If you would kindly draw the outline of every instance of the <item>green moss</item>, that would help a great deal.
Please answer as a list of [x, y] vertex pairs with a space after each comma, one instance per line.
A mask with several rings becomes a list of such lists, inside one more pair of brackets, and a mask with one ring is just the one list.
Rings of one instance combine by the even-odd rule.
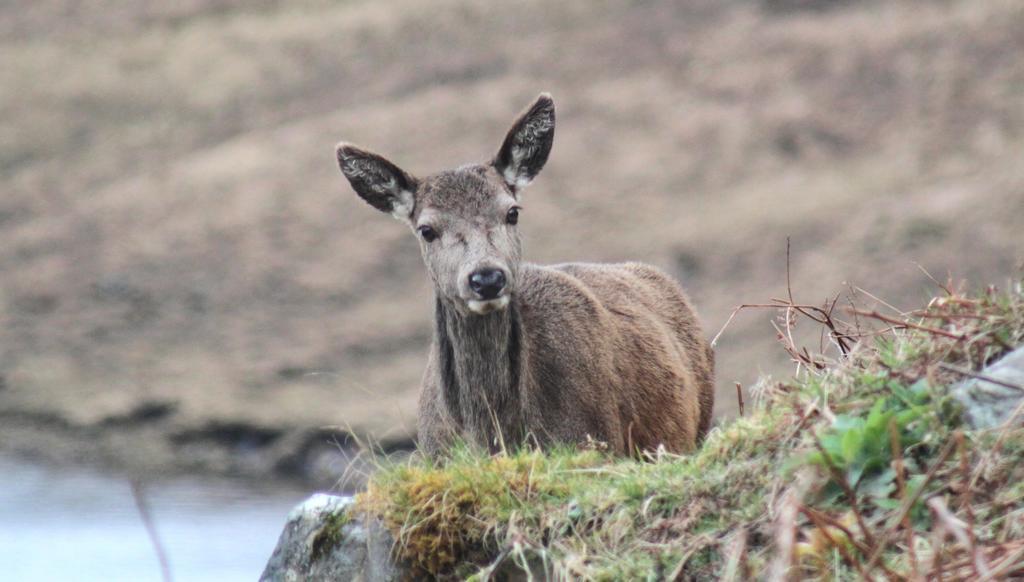
[[327, 555], [343, 541], [343, 529], [351, 520], [349, 512], [346, 508], [340, 511], [329, 515], [324, 519], [324, 524], [316, 534], [311, 544], [311, 559], [316, 562]]
[[425, 572], [436, 576], [467, 560], [484, 563], [516, 536], [524, 536], [520, 543], [559, 558], [578, 554], [588, 572], [597, 578], [621, 579], [629, 572], [648, 571], [666, 550], [666, 539], [675, 539], [687, 529], [712, 535], [724, 526], [743, 521], [765, 525], [767, 494], [775, 469], [774, 443], [781, 424], [742, 422], [734, 430], [716, 431], [709, 437], [708, 446], [693, 456], [664, 455], [648, 462], [616, 459], [591, 451], [558, 450], [545, 453], [528, 449], [501, 456], [479, 456], [462, 447], [445, 464], [416, 463], [384, 468], [376, 474], [367, 493], [358, 499], [362, 508], [381, 515], [402, 545], [404, 556]]

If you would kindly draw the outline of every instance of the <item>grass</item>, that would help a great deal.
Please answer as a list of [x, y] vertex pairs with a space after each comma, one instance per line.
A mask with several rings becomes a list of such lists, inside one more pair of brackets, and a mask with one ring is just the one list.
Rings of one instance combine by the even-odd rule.
[[[419, 572], [444, 578], [485, 579], [515, 570], [558, 579], [783, 579], [787, 577], [921, 579], [926, 576], [998, 578], [1024, 570], [1024, 429], [1012, 426], [975, 431], [964, 425], [948, 387], [1024, 342], [1024, 294], [1019, 283], [1005, 293], [990, 288], [971, 297], [948, 290], [919, 311], [892, 316], [857, 311], [853, 322], [839, 322], [828, 309], [832, 336], [855, 342], [846, 356], [815, 354], [794, 378], [783, 382], [762, 381], [745, 415], [715, 428], [700, 451], [688, 457], [654, 453], [645, 461], [612, 458], [596, 450], [558, 449], [546, 452], [527, 449], [489, 457], [460, 446], [443, 463], [419, 459], [381, 467], [357, 502], [362, 510], [381, 518], [398, 540], [397, 552]], [[868, 321], [881, 322], [885, 328], [869, 328]], [[791, 353], [811, 355], [790, 345]]]

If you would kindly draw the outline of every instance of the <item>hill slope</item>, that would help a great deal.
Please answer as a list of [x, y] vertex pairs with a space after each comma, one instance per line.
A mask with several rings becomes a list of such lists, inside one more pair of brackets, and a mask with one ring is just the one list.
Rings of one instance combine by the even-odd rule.
[[[0, 329], [2, 447], [60, 458], [91, 456], [150, 469], [180, 466], [290, 472], [322, 435], [318, 427], [339, 425], [388, 443], [402, 443], [414, 426], [414, 400], [430, 329], [430, 290], [410, 234], [355, 199], [336, 169], [331, 146], [343, 138], [385, 153], [413, 171], [426, 172], [490, 156], [515, 112], [541, 90], [552, 91], [560, 110], [556, 145], [548, 167], [527, 195], [523, 222], [527, 257], [536, 262], [638, 259], [658, 264], [676, 274], [692, 294], [712, 336], [736, 304], [782, 294], [785, 236], [793, 236], [793, 288], [815, 302], [851, 281], [900, 306], [913, 301], [925, 281], [912, 262], [979, 281], [1002, 275], [1024, 254], [1024, 169], [1018, 158], [1024, 144], [1024, 12], [1015, 1], [861, 2], [827, 10], [778, 10], [776, 2], [603, 2], [528, 0], [496, 8], [483, 0], [304, 2], [197, 0], [169, 8], [163, 2], [12, 2], [0, 7], [0, 106], [6, 127], [0, 138], [0, 263], [3, 324]], [[725, 389], [785, 364], [765, 340], [772, 333], [763, 316], [742, 316], [718, 344], [719, 380]]]

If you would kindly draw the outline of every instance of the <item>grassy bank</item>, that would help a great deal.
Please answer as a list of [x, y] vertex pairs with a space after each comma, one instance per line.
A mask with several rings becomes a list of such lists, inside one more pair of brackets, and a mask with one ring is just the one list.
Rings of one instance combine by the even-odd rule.
[[[904, 314], [852, 313], [844, 323], [832, 312], [781, 308], [780, 340], [803, 365], [793, 380], [760, 382], [743, 416], [715, 428], [700, 451], [690, 456], [655, 454], [642, 461], [610, 458], [598, 450], [523, 451], [488, 457], [463, 448], [439, 465], [420, 460], [382, 467], [358, 502], [364, 510], [381, 517], [399, 541], [401, 556], [425, 573], [458, 578], [482, 578], [519, 568], [563, 578], [606, 579], [732, 579], [800, 577], [913, 579], [940, 573], [945, 577], [1003, 577], [1024, 568], [1024, 429], [1005, 427], [977, 432], [964, 425], [948, 387], [1024, 342], [1024, 297], [1019, 283], [1009, 291], [988, 290], [969, 296], [947, 291], [920, 310]], [[795, 346], [789, 338], [795, 315], [801, 312], [824, 323], [835, 354], [816, 354]]]

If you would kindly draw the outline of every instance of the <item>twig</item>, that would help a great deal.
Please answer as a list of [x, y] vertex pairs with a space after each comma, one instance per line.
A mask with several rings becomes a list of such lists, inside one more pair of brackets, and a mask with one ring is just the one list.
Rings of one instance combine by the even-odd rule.
[[997, 379], [990, 376], [978, 373], [955, 366], [943, 362], [939, 362], [937, 367], [953, 372], [990, 383], [1019, 391], [1024, 392], [1024, 386]]
[[[848, 335], [837, 331], [834, 326], [829, 326], [828, 320], [811, 315], [806, 311], [812, 311], [827, 316], [828, 312], [821, 308], [813, 305], [803, 304], [789, 304], [782, 300], [778, 299], [772, 299], [773, 303], [761, 303], [741, 304], [734, 308], [729, 317], [718, 333], [714, 337], [711, 342], [712, 347], [716, 346], [718, 340], [738, 313], [744, 309], [757, 308], [784, 309], [791, 308], [819, 324], [828, 326], [834, 333], [846, 338]], [[905, 322], [899, 321], [901, 325]]]
[[[812, 306], [794, 305], [791, 307], [806, 317], [828, 327], [837, 343], [843, 356], [848, 356], [851, 347], [845, 343], [844, 338], [848, 337], [847, 334], [840, 332], [835, 325], [831, 315], [832, 310], [834, 307], [834, 301], [833, 306], [827, 311], [817, 307]], [[808, 313], [804, 310], [811, 310], [822, 314], [823, 319], [819, 320]]]
[[916, 310], [908, 314], [916, 317], [936, 319], [970, 319], [987, 321], [995, 318], [997, 316], [988, 315], [948, 313], [934, 313], [921, 310]]
[[791, 334], [791, 327], [790, 322], [787, 318], [787, 325], [785, 333], [774, 320], [771, 324], [777, 333], [777, 339], [783, 344], [783, 348], [798, 365], [797, 373], [799, 371], [799, 366], [802, 365], [819, 370], [826, 368], [826, 363], [817, 361], [804, 350], [802, 350], [796, 346]]
[[932, 511], [939, 525], [969, 551], [972, 557], [971, 564], [974, 570], [975, 576], [988, 576], [991, 570], [984, 558], [971, 541], [973, 534], [969, 535], [965, 529], [965, 524], [959, 520], [949, 511], [941, 497], [936, 496], [927, 501], [927, 505]]
[[930, 572], [932, 572], [932, 578], [939, 582], [943, 581], [942, 554], [945, 544], [945, 537], [942, 532], [942, 529], [938, 527], [933, 527], [931, 543], [932, 551]]
[[785, 312], [785, 320], [784, 318], [786, 338], [788, 339], [788, 345], [797, 351], [802, 361], [812, 361], [812, 359], [806, 355], [806, 352], [801, 355], [792, 334], [792, 330], [796, 323], [796, 319], [791, 308], [787, 308]]
[[855, 285], [854, 287], [855, 290], [866, 295], [875, 301], [884, 306], [901, 315], [905, 315], [907, 313], [904, 311], [899, 309], [864, 289]]
[[836, 466], [830, 456], [824, 448], [817, 434], [812, 430], [812, 434], [815, 446], [822, 456], [834, 479], [840, 486], [846, 495], [850, 500], [851, 510], [853, 511], [859, 527], [870, 549], [876, 549], [875, 541], [864, 521], [859, 505], [855, 491], [840, 469]]
[[134, 479], [131, 483], [131, 489], [137, 510], [143, 523], [158, 559], [160, 565], [162, 578], [163, 582], [172, 582], [172, 577], [169, 562], [166, 553], [159, 537], [147, 503], [144, 498], [141, 482]]
[[960, 503], [962, 509], [966, 514], [972, 552], [977, 540], [974, 532], [975, 524], [975, 517], [972, 504], [973, 491], [970, 485], [971, 483], [968, 454], [966, 447], [966, 439], [962, 430], [957, 430], [954, 436], [957, 443], [958, 453], [960, 460], [960, 464], [962, 487]]
[[[800, 306], [795, 303], [793, 296], [791, 284], [791, 241], [787, 235], [786, 244], [786, 276], [788, 303], [785, 307], [794, 309], [803, 315], [821, 324], [826, 325], [831, 331], [844, 357], [849, 354], [849, 348], [843, 340], [843, 336], [834, 325], [831, 317], [831, 313], [835, 305], [835, 300], [830, 308], [826, 311], [820, 308], [811, 306]], [[818, 312], [824, 317], [820, 320], [806, 313], [805, 309], [813, 310]]]
[[955, 446], [955, 441], [950, 441], [944, 449], [925, 477], [924, 481], [911, 497], [903, 501], [897, 518], [887, 529], [880, 538], [871, 558], [866, 569], [870, 572], [881, 557], [883, 551], [894, 532], [909, 514], [913, 506], [920, 498], [939, 470], [953, 451]]
[[958, 334], [937, 328], [916, 324], [911, 322], [890, 317], [875, 311], [856, 310], [851, 308], [846, 311], [880, 320], [885, 322], [899, 325], [904, 327], [916, 329], [930, 333], [947, 337], [961, 341], [968, 339], [962, 334]]
[[[890, 443], [892, 449], [894, 470], [897, 483], [899, 498], [904, 502], [907, 494], [906, 488], [904, 460], [896, 422], [893, 418], [889, 423]], [[914, 574], [914, 579], [920, 579], [919, 567], [914, 544], [914, 533], [908, 514], [905, 514], [901, 522], [907, 537], [907, 549], [911, 567]]]
[[958, 430], [953, 433], [953, 438], [956, 442], [956, 452], [959, 457], [961, 472], [961, 508], [967, 512], [967, 521], [971, 534], [971, 542], [974, 543], [974, 510], [971, 503], [974, 492], [971, 488], [971, 476], [970, 459], [968, 459], [967, 444], [967, 440], [963, 430]]
[[961, 305], [974, 306], [981, 304], [982, 302], [981, 300], [971, 299], [955, 296], [944, 298], [940, 300], [944, 303], [952, 303]]
[[747, 539], [748, 535], [746, 529], [741, 527], [737, 533], [736, 533], [726, 549], [726, 555], [725, 566], [720, 580], [724, 582], [730, 582], [744, 580], [748, 579], [746, 552]]
[[982, 335], [988, 335], [1005, 350], [1008, 352], [1013, 350], [1015, 346], [1010, 344], [998, 334], [991, 332], [987, 332]]
[[819, 520], [830, 526], [835, 528], [843, 532], [854, 546], [859, 550], [866, 553], [867, 549], [865, 545], [856, 539], [854, 533], [848, 527], [829, 515], [816, 509], [801, 504], [800, 510], [813, 520], [811, 521]]
[[846, 335], [849, 338], [858, 340], [869, 337], [875, 337], [890, 333], [903, 328], [901, 325], [895, 325], [870, 331], [858, 331], [855, 335], [851, 333]]
[[714, 540], [707, 534], [702, 534], [692, 541], [683, 551], [679, 561], [673, 571], [662, 579], [673, 581], [683, 580], [683, 571], [690, 558], [698, 551], [704, 547], [711, 544]]
[[790, 305], [794, 304], [791, 286], [790, 271], [790, 262], [791, 240], [790, 236], [786, 236], [786, 275], [787, 291]]
[[[854, 534], [846, 526], [827, 514], [812, 508], [805, 506], [801, 506], [801, 511], [805, 513], [812, 512], [822, 521], [831, 526], [843, 532], [854, 546], [861, 552], [867, 556], [869, 549], [865, 544], [855, 539]], [[888, 579], [900, 579], [901, 577], [892, 571], [883, 564], [879, 564]]]
[[[804, 316], [819, 324], [826, 326], [830, 331], [830, 335], [835, 341], [844, 357], [848, 356], [851, 347], [847, 340], [857, 341], [839, 330], [832, 317], [832, 312], [838, 299], [832, 301], [831, 307], [826, 300], [827, 310], [816, 306], [799, 304], [794, 301], [791, 283], [791, 240], [787, 236], [786, 243], [786, 283], [788, 300], [772, 299], [773, 303], [767, 304], [742, 304], [734, 308], [724, 325], [711, 341], [711, 347], [716, 347], [718, 340], [740, 311], [747, 308], [763, 308], [786, 309], [787, 331], [790, 327], [790, 310], [794, 310]], [[787, 334], [790, 340], [790, 344], [794, 344], [791, 334]], [[798, 356], [796, 361], [800, 362], [804, 359]], [[820, 317], [814, 315], [816, 312]]]
[[[864, 569], [860, 561], [850, 554], [845, 546], [837, 541], [828, 530], [828, 526], [820, 520], [816, 512], [808, 511], [809, 507], [801, 506], [801, 510], [814, 524], [826, 539], [832, 547], [836, 548], [847, 562], [854, 566], [860, 575], [861, 579], [871, 581], [874, 580]], [[848, 531], [843, 528], [849, 539], [853, 540]]]
[[792, 430], [782, 442], [788, 442], [797, 436], [802, 429], [803, 431], [803, 425], [814, 412], [821, 412], [815, 401], [811, 401], [807, 406], [798, 419]]
[[950, 287], [941, 283], [937, 280], [919, 263], [915, 263], [919, 270], [921, 270], [928, 278], [945, 292], [949, 296], [953, 296], [954, 294]]
[[987, 582], [988, 580], [1001, 579], [1005, 576], [1021, 569], [1021, 565], [1017, 561], [1024, 556], [1024, 544], [1016, 549], [1013, 553], [1008, 556], [993, 569], [988, 576], [983, 577], [979, 582]]
[[499, 553], [497, 557], [485, 568], [480, 572], [481, 579], [486, 581], [491, 580], [494, 573], [497, 569], [507, 558], [513, 549], [513, 545], [506, 545]]
[[744, 304], [738, 306], [734, 309], [725, 323], [718, 333], [714, 337], [709, 344], [712, 348], [716, 347], [718, 340], [725, 330], [729, 325], [737, 314], [741, 310], [749, 306]]
[[802, 498], [810, 485], [810, 474], [804, 473], [798, 478], [797, 482], [784, 493], [776, 519], [774, 536], [775, 540], [776, 554], [769, 569], [767, 580], [774, 582], [786, 582], [789, 578], [789, 572], [795, 559], [796, 522]]
[[738, 405], [739, 415], [743, 418], [745, 410], [744, 404], [744, 400], [741, 383], [736, 381], [735, 383]]

